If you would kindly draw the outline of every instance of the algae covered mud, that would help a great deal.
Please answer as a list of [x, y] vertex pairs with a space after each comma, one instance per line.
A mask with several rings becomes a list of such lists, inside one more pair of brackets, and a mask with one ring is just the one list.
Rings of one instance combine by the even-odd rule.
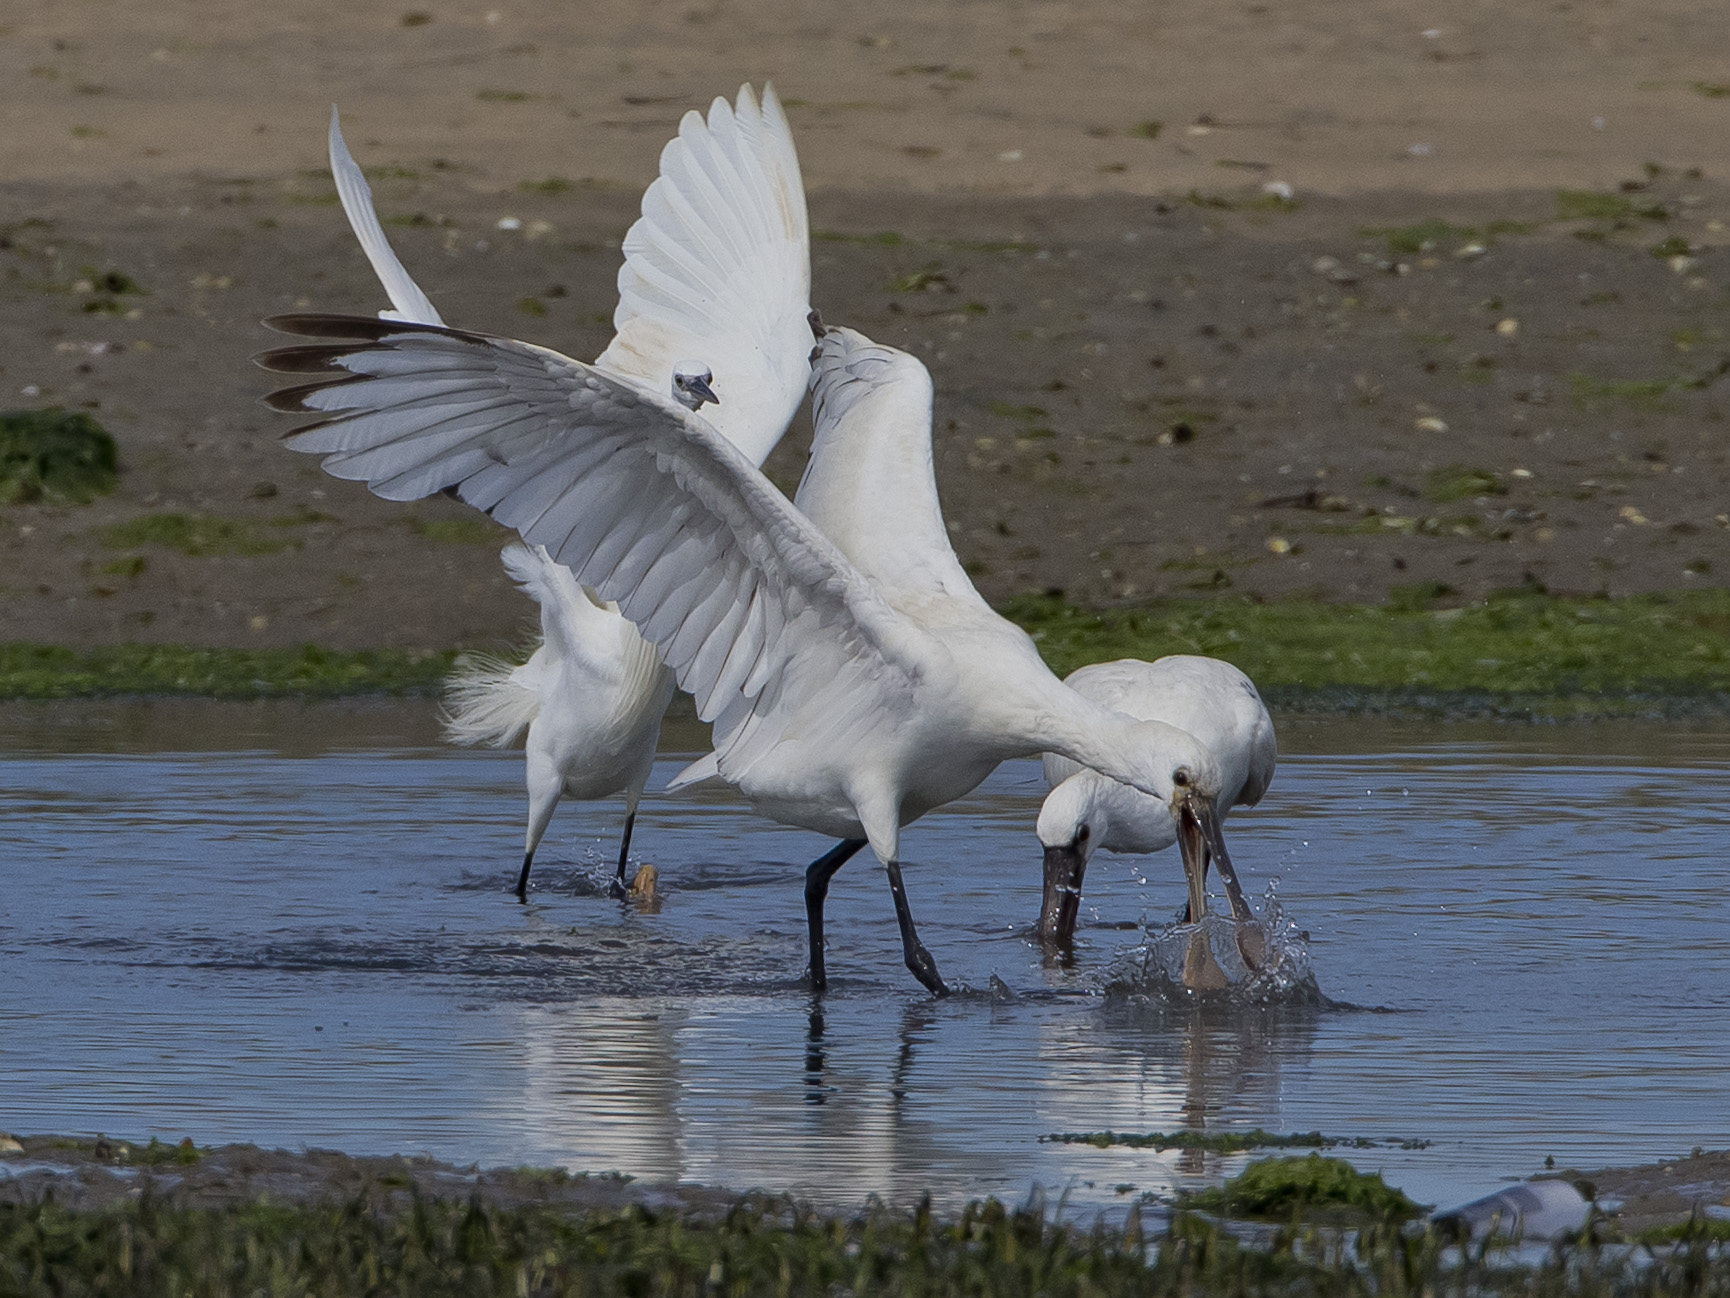
[[1724, 1144], [1722, 1060], [1730, 1053], [1720, 790], [1730, 762], [1730, 732], [1623, 725], [1535, 730], [1289, 722], [1280, 774], [1263, 805], [1230, 821], [1234, 857], [1252, 895], [1276, 899], [1304, 942], [1321, 995], [1217, 1011], [1169, 1001], [1140, 971], [1184, 893], [1175, 859], [1095, 861], [1073, 968], [1046, 968], [1026, 932], [1038, 908], [1037, 767], [1020, 762], [909, 831], [907, 881], [926, 941], [968, 993], [934, 1003], [908, 986], [881, 874], [864, 868], [837, 876], [830, 923], [832, 993], [817, 1003], [802, 986], [803, 920], [797, 874], [817, 843], [763, 823], [722, 792], [645, 802], [635, 843], [662, 877], [659, 909], [609, 902], [590, 885], [616, 840], [618, 809], [604, 803], [560, 810], [527, 907], [509, 895], [521, 834], [520, 757], [438, 749], [428, 704], [156, 704], [9, 704], [1, 714], [6, 820], [19, 831], [0, 908], [0, 1059], [8, 1079], [0, 1125], [11, 1130], [429, 1154], [452, 1162], [618, 1171], [647, 1182], [769, 1189], [845, 1207], [869, 1193], [951, 1209], [986, 1193], [1018, 1202], [1036, 1182], [1082, 1206], [1111, 1209], [1217, 1185], [1255, 1152], [1041, 1141], [1055, 1132], [1320, 1132], [1355, 1142], [1333, 1150], [1424, 1203], [1453, 1203], [1544, 1167], [1628, 1165]]
[[[1721, 715], [1730, 709], [1730, 595], [1715, 589], [1610, 598], [1565, 597], [1518, 589], [1463, 607], [1449, 605], [1435, 586], [1401, 586], [1386, 605], [1231, 599], [1159, 600], [1092, 612], [1052, 594], [1011, 599], [1002, 611], [1029, 631], [1060, 676], [1088, 662], [1180, 652], [1219, 656], [1249, 673], [1269, 700], [1282, 708], [1311, 712], [1395, 713], [1546, 720]], [[157, 643], [59, 647], [0, 642], [0, 698], [39, 699], [149, 695], [236, 699], [434, 694], [457, 656], [457, 650], [282, 648], [201, 648]]]

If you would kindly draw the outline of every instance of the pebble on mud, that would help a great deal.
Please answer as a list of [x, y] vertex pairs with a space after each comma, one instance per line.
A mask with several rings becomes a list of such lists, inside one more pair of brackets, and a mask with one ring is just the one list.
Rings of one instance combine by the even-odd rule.
[[1426, 432], [1438, 434], [1446, 434], [1449, 430], [1449, 425], [1443, 420], [1434, 416], [1426, 416], [1416, 420], [1414, 426], [1416, 430]]
[[1512, 336], [1518, 333], [1520, 325], [1517, 319], [1510, 317], [1500, 320], [1495, 327], [1495, 331], [1499, 334], [1505, 336]]
[[25, 1148], [16, 1138], [8, 1134], [0, 1134], [0, 1155], [9, 1155], [23, 1153]]

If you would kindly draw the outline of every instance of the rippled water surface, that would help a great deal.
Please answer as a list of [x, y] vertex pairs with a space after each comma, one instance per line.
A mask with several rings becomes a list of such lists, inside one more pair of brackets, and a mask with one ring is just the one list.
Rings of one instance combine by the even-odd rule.
[[1039, 902], [1036, 764], [1010, 763], [969, 799], [928, 817], [905, 834], [908, 889], [925, 938], [948, 978], [977, 990], [933, 1003], [905, 973], [883, 873], [861, 856], [836, 877], [829, 910], [831, 992], [818, 1006], [805, 989], [800, 869], [825, 843], [758, 820], [724, 791], [646, 801], [633, 854], [660, 867], [663, 903], [655, 914], [593, 894], [587, 883], [615, 852], [618, 804], [566, 804], [544, 845], [527, 907], [509, 894], [521, 843], [521, 756], [438, 748], [427, 705], [79, 705], [0, 710], [0, 1128], [427, 1153], [460, 1162], [556, 1164], [858, 1202], [865, 1194], [1022, 1197], [1035, 1182], [1085, 1205], [1213, 1182], [1243, 1160], [1039, 1142], [1056, 1131], [1268, 1130], [1431, 1144], [1349, 1151], [1423, 1201], [1457, 1200], [1555, 1161], [1584, 1168], [1730, 1144], [1730, 731], [1630, 726], [1548, 729], [1289, 723], [1280, 772], [1264, 804], [1228, 823], [1234, 857], [1252, 895], [1276, 880], [1284, 913], [1304, 931], [1326, 1007], [1198, 1013], [1103, 994], [1112, 974], [1183, 902], [1178, 858], [1094, 859], [1075, 969], [1047, 969], [1024, 935]]

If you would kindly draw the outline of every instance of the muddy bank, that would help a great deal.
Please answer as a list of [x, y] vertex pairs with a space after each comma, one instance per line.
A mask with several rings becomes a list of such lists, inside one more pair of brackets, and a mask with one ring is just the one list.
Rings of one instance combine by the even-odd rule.
[[[1085, 606], [1157, 597], [1466, 602], [1505, 588], [1617, 594], [1711, 586], [1730, 564], [1730, 483], [1721, 412], [1730, 357], [1720, 245], [1730, 213], [1730, 190], [1675, 172], [1627, 177], [1634, 190], [1570, 197], [1544, 192], [1445, 200], [1398, 194], [1272, 204], [1239, 183], [1162, 201], [817, 196], [814, 296], [827, 315], [919, 353], [937, 377], [937, 469], [955, 546], [990, 599], [1058, 589]], [[121, 442], [121, 488], [89, 506], [15, 505], [0, 511], [1, 639], [36, 642], [435, 649], [512, 640], [529, 612], [497, 566], [503, 531], [450, 501], [389, 506], [274, 444], [291, 423], [257, 404], [269, 381], [247, 359], [273, 340], [258, 318], [291, 307], [370, 311], [379, 300], [322, 176], [11, 187], [0, 198], [0, 323], [13, 343], [0, 374], [10, 404], [59, 404], [96, 413]], [[380, 202], [403, 253], [450, 319], [592, 356], [606, 343], [618, 251], [636, 196], [592, 187], [481, 194], [433, 169], [379, 181]], [[785, 488], [795, 484], [808, 432], [798, 425], [768, 468]]]
[[[715, 1216], [738, 1199], [737, 1192], [698, 1186], [642, 1183], [610, 1172], [570, 1172], [563, 1169], [459, 1167], [427, 1157], [362, 1157], [324, 1150], [266, 1150], [249, 1144], [199, 1148], [188, 1139], [177, 1144], [37, 1135], [0, 1139], [0, 1203], [30, 1203], [48, 1196], [76, 1211], [96, 1211], [152, 1195], [181, 1208], [232, 1208], [266, 1198], [278, 1204], [312, 1204], [374, 1198], [383, 1203], [416, 1195], [430, 1199], [479, 1203], [491, 1208], [549, 1207], [572, 1212], [614, 1212], [632, 1204]], [[1730, 1153], [1697, 1151], [1692, 1156], [1632, 1167], [1556, 1171], [1596, 1198], [1609, 1229], [1633, 1234], [1702, 1217], [1716, 1221], [1730, 1216]]]

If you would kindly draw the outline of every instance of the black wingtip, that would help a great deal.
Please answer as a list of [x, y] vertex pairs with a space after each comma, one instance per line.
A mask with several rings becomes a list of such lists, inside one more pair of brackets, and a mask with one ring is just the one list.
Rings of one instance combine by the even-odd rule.
[[814, 337], [819, 340], [823, 339], [827, 333], [827, 329], [822, 320], [819, 310], [814, 308], [809, 311], [807, 318], [808, 323]]
[[270, 350], [254, 355], [251, 360], [259, 367], [276, 373], [291, 374], [338, 374], [348, 372], [348, 368], [340, 364], [340, 358], [378, 349], [374, 344], [345, 345], [311, 344]]
[[419, 332], [428, 333], [462, 333], [443, 326], [329, 312], [294, 312], [265, 317], [262, 324], [275, 331], [298, 336], [355, 339], [374, 341], [390, 336]]

